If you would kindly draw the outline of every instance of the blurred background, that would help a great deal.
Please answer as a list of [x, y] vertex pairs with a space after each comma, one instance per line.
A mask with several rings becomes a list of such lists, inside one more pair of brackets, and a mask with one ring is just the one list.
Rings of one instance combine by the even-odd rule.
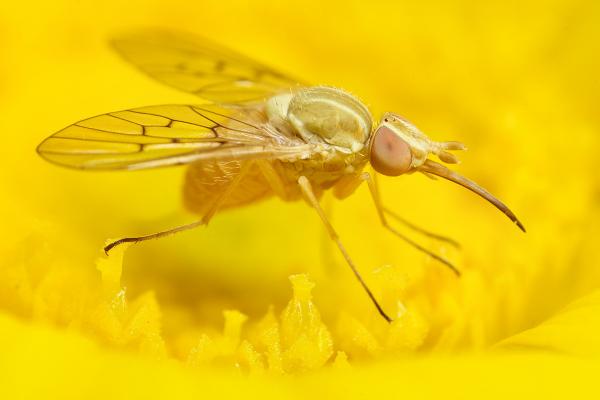
[[[528, 228], [525, 235], [487, 203], [457, 186], [417, 175], [380, 179], [385, 204], [416, 224], [457, 239], [463, 246], [461, 252], [419, 236], [413, 238], [454, 260], [465, 273], [458, 283], [451, 273], [403, 243], [381, 228], [365, 187], [342, 203], [326, 196], [323, 201], [350, 254], [370, 281], [379, 279], [370, 272], [388, 265], [412, 276], [434, 273], [440, 283], [421, 290], [450, 292], [467, 316], [481, 320], [478, 345], [486, 345], [539, 323], [567, 303], [599, 287], [600, 189], [599, 133], [600, 3], [592, 1], [416, 1], [168, 1], [145, 0], [92, 2], [59, 0], [51, 2], [4, 2], [0, 7], [0, 119], [1, 144], [0, 249], [4, 255], [18, 253], [70, 259], [74, 275], [93, 268], [106, 239], [153, 232], [195, 219], [182, 208], [183, 167], [134, 172], [77, 172], [50, 165], [36, 155], [35, 148], [45, 137], [76, 121], [105, 112], [161, 103], [195, 103], [196, 98], [154, 82], [121, 60], [107, 45], [107, 39], [120, 32], [147, 27], [178, 29], [199, 34], [309, 82], [343, 87], [365, 101], [378, 119], [381, 112], [394, 111], [406, 117], [434, 140], [459, 140], [469, 146], [456, 170], [481, 184], [508, 204]], [[274, 198], [254, 206], [217, 215], [209, 227], [132, 247], [125, 256], [123, 283], [132, 297], [153, 289], [161, 307], [165, 337], [175, 337], [184, 326], [219, 328], [224, 308], [235, 308], [255, 319], [263, 315], [271, 303], [279, 311], [290, 296], [288, 275], [307, 271], [316, 282], [315, 299], [326, 321], [334, 321], [341, 310], [366, 321], [378, 317], [325, 234], [316, 214], [303, 203], [287, 204]], [[32, 319], [31, 310], [5, 289], [0, 305], [4, 312]], [[473, 343], [473, 333], [470, 338], [455, 339], [457, 344]]]

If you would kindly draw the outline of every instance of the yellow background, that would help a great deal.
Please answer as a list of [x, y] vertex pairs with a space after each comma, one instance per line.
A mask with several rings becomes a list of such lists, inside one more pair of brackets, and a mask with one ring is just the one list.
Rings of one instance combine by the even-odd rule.
[[[521, 219], [529, 232], [523, 235], [504, 217], [474, 195], [451, 184], [415, 175], [382, 180], [384, 202], [415, 223], [455, 238], [464, 245], [459, 252], [419, 239], [457, 262], [466, 275], [459, 284], [440, 267], [381, 229], [365, 187], [343, 203], [323, 199], [345, 244], [364, 273], [385, 265], [408, 270], [439, 269], [443, 292], [451, 291], [464, 325], [443, 348], [443, 353], [488, 348], [501, 340], [544, 322], [572, 301], [598, 290], [600, 273], [597, 245], [600, 235], [599, 129], [600, 9], [596, 1], [418, 2], [311, 1], [295, 2], [255, 1], [136, 1], [102, 1], [3, 2], [0, 6], [0, 120], [1, 143], [0, 252], [2, 272], [24, 259], [70, 260], [67, 268], [76, 276], [95, 271], [93, 262], [107, 238], [148, 233], [191, 220], [180, 207], [182, 168], [126, 173], [88, 173], [59, 169], [36, 156], [34, 147], [48, 135], [77, 120], [105, 112], [160, 103], [194, 103], [194, 98], [151, 81], [118, 58], [105, 43], [111, 35], [140, 27], [164, 27], [198, 33], [313, 83], [340, 86], [359, 96], [377, 115], [388, 110], [404, 115], [435, 140], [459, 140], [469, 145], [457, 170], [476, 181], [505, 201]], [[329, 242], [314, 212], [304, 205], [270, 201], [215, 217], [208, 228], [133, 247], [126, 253], [122, 283], [133, 298], [151, 289], [162, 308], [163, 331], [167, 342], [184, 328], [220, 330], [223, 309], [235, 308], [255, 319], [262, 317], [271, 303], [279, 313], [290, 296], [287, 276], [308, 271], [317, 284], [313, 295], [325, 322], [333, 324], [341, 310], [370, 325], [381, 323]], [[33, 382], [51, 368], [53, 380], [41, 386], [64, 394], [66, 380], [55, 371], [78, 372], [80, 350], [113, 371], [104, 383], [128, 390], [127, 378], [117, 379], [122, 367], [141, 382], [133, 386], [135, 393], [154, 393], [143, 384], [144, 373], [156, 374], [149, 387], [182, 385], [181, 393], [199, 393], [195, 376], [169, 363], [155, 364], [117, 353], [106, 356], [83, 337], [62, 331], [68, 324], [59, 316], [41, 318], [14, 294], [6, 271], [0, 305], [5, 330], [0, 332], [3, 349], [13, 348], [21, 382]], [[374, 365], [371, 369], [332, 373], [332, 382], [366, 380], [361, 390], [368, 394], [380, 379], [398, 379], [400, 373], [413, 377], [401, 381], [415, 391], [437, 379], [449, 383], [462, 370], [440, 379], [455, 363], [443, 358], [428, 362]], [[561, 360], [537, 354], [516, 363], [509, 358], [461, 358], [465, 374], [476, 374], [480, 364], [492, 383], [495, 374], [522, 365], [517, 371], [535, 371], [539, 365], [575, 364], [571, 370], [587, 371], [589, 361]], [[592, 337], [600, 325], [584, 314], [575, 320], [586, 324], [570, 336], [560, 329], [551, 344], [526, 339], [515, 347], [560, 349], [560, 353], [598, 354], [598, 347], [582, 338], [584, 331]], [[242, 383], [257, 391], [288, 392], [295, 384], [260, 380]], [[319, 375], [303, 389], [317, 393], [324, 377]], [[89, 386], [102, 371], [83, 367]], [[40, 362], [29, 377], [25, 371], [39, 356]], [[429, 355], [438, 349], [431, 343], [422, 351]], [[509, 378], [527, 385], [516, 371]], [[37, 355], [21, 353], [32, 346]], [[73, 392], [91, 389], [84, 383]]]

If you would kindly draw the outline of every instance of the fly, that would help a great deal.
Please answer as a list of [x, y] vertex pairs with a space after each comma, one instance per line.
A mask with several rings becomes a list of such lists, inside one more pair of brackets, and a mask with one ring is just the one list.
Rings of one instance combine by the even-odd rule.
[[58, 165], [85, 170], [134, 170], [188, 164], [184, 194], [185, 207], [201, 216], [196, 222], [144, 236], [123, 238], [105, 246], [106, 253], [119, 244], [158, 238], [207, 224], [218, 211], [251, 204], [274, 195], [286, 201], [305, 200], [316, 212], [354, 274], [383, 318], [392, 322], [366, 284], [320, 205], [319, 199], [327, 189], [340, 199], [348, 197], [365, 181], [368, 187], [382, 225], [401, 239], [445, 265], [459, 276], [459, 270], [444, 258], [426, 249], [389, 225], [387, 217], [395, 218], [422, 234], [456, 245], [451, 239], [428, 232], [405, 221], [384, 206], [380, 198], [374, 176], [364, 170], [368, 164], [380, 175], [395, 176], [419, 172], [429, 176], [435, 175], [456, 183], [474, 192], [494, 205], [524, 231], [523, 225], [506, 205], [477, 184], [443, 165], [457, 163], [459, 159], [450, 151], [465, 150], [464, 144], [453, 141], [433, 141], [406, 119], [394, 113], [385, 113], [376, 125], [372, 114], [360, 100], [346, 91], [333, 87], [307, 85], [237, 53], [196, 37], [161, 31], [134, 33], [113, 41], [113, 46], [125, 59], [156, 80], [208, 100], [208, 104], [193, 105], [185, 104], [158, 105], [113, 112], [83, 120], [67, 127], [44, 140], [36, 149], [43, 158]]

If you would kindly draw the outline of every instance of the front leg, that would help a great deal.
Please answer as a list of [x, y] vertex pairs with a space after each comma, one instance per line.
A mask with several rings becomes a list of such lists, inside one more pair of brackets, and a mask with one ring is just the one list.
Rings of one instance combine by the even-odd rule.
[[[333, 193], [336, 198], [343, 199], [353, 194], [358, 187], [366, 180], [363, 173], [356, 173], [354, 174], [346, 175], [339, 180], [333, 188]], [[445, 242], [457, 248], [460, 248], [460, 244], [451, 238], [431, 232], [412, 223], [383, 205], [381, 202], [379, 202], [381, 210], [388, 216], [396, 220], [411, 229], [425, 236], [441, 241]], [[378, 184], [376, 179], [377, 175], [376, 174], [370, 178], [373, 182], [373, 189], [370, 193], [375, 193], [374, 197], [380, 198]]]
[[[378, 213], [381, 224], [388, 230], [401, 239], [417, 249], [425, 253], [450, 268], [456, 275], [460, 276], [460, 271], [450, 262], [444, 258], [434, 253], [420, 245], [396, 230], [392, 227], [389, 224], [386, 217], [386, 210], [381, 203], [381, 201], [377, 187], [371, 175], [368, 172], [364, 172], [360, 175], [360, 179], [367, 182], [371, 196]], [[431, 234], [428, 231], [428, 236], [434, 236], [439, 238], [439, 235]], [[416, 229], [422, 232], [427, 232], [419, 228]]]
[[[440, 241], [445, 242], [457, 248], [461, 247], [459, 243], [455, 240], [446, 236], [434, 233], [416, 225], [410, 222], [398, 214], [394, 212], [385, 206], [380, 200], [381, 205], [383, 209], [384, 213], [401, 223], [407, 227], [423, 235]], [[378, 181], [376, 172], [371, 177], [373, 183], [374, 191], [379, 199], [381, 199], [380, 194]]]

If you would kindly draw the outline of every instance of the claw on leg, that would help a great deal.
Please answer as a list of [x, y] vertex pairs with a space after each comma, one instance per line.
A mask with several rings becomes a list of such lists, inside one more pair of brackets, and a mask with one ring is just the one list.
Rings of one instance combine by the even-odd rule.
[[147, 235], [136, 237], [130, 237], [122, 238], [111, 243], [105, 246], [104, 249], [105, 254], [108, 255], [111, 250], [116, 247], [124, 243], [136, 243], [147, 240], [156, 239], [174, 234], [180, 232], [198, 227], [206, 224], [204, 217], [202, 220], [196, 221], [192, 223], [176, 227], [168, 230], [155, 233]]

